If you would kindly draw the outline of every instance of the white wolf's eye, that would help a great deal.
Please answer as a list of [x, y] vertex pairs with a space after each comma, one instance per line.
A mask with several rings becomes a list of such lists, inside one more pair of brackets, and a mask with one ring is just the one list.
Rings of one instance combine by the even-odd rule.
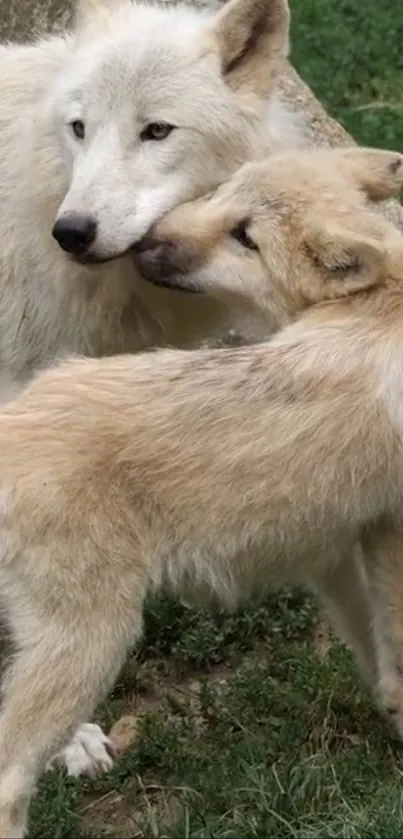
[[75, 120], [70, 123], [70, 126], [73, 133], [77, 139], [84, 139], [85, 135], [85, 126], [83, 121], [81, 120]]
[[230, 236], [242, 245], [245, 249], [251, 250], [258, 251], [259, 249], [257, 245], [250, 236], [247, 231], [247, 227], [249, 223], [249, 220], [244, 220], [236, 225], [230, 232]]
[[175, 128], [175, 126], [164, 122], [154, 122], [147, 124], [140, 134], [141, 141], [161, 141], [167, 138]]

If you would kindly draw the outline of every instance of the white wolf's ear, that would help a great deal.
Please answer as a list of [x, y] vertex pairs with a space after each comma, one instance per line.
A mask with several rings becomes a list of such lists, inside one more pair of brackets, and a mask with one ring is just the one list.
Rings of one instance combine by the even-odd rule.
[[289, 13], [287, 0], [230, 0], [212, 19], [212, 31], [217, 43], [224, 77], [230, 86], [236, 89], [246, 89], [264, 96], [270, 91], [277, 63], [288, 54]]
[[318, 280], [321, 288], [315, 287], [307, 272], [307, 288], [302, 291], [316, 302], [320, 299], [327, 300], [349, 295], [378, 285], [386, 280], [388, 271], [387, 253], [381, 240], [334, 225], [329, 225], [312, 230], [305, 238], [305, 248], [316, 269], [316, 276], [319, 268]]
[[74, 14], [74, 27], [78, 32], [85, 31], [86, 33], [90, 30], [95, 32], [104, 28], [113, 11], [122, 6], [124, 2], [128, 3], [128, 0], [76, 0]]
[[398, 194], [403, 184], [403, 155], [396, 152], [371, 148], [353, 147], [346, 149], [338, 149], [336, 153], [340, 160], [344, 170], [371, 199], [376, 201], [386, 199]]

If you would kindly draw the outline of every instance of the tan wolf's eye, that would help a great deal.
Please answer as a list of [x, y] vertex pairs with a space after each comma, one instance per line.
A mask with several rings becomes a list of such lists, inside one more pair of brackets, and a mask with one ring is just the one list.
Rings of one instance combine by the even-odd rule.
[[69, 124], [74, 134], [77, 139], [84, 139], [85, 135], [85, 126], [83, 121], [81, 120], [75, 120]]
[[247, 231], [247, 227], [250, 222], [249, 218], [248, 220], [244, 220], [236, 225], [230, 232], [230, 236], [238, 242], [245, 248], [249, 250], [258, 251], [259, 249], [257, 245], [251, 237]]
[[167, 138], [175, 128], [175, 126], [164, 122], [154, 122], [148, 124], [141, 133], [140, 137], [142, 141], [161, 141]]

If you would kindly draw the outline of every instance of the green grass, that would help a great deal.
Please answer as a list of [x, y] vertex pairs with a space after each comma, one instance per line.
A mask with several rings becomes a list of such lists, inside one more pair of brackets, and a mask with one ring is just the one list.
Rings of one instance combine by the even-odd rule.
[[149, 604], [146, 617], [147, 632], [138, 654], [131, 659], [108, 702], [100, 709], [99, 720], [107, 725], [127, 710], [136, 711], [136, 700], [142, 710], [136, 743], [108, 775], [93, 783], [66, 781], [61, 771], [49, 773], [40, 784], [39, 794], [32, 807], [33, 837], [136, 836], [234, 839], [238, 837], [378, 837], [403, 836], [403, 790], [401, 780], [403, 762], [399, 746], [379, 719], [370, 701], [360, 688], [349, 651], [334, 640], [326, 653], [317, 642], [318, 615], [314, 601], [297, 591], [284, 591], [231, 617], [189, 610], [166, 598]]
[[[310, 839], [333, 837], [403, 837], [403, 763], [400, 751], [360, 687], [354, 664], [344, 646], [333, 641], [326, 656], [315, 641], [317, 614], [313, 602], [300, 594], [283, 592], [234, 616], [212, 615], [187, 609], [170, 600], [158, 600], [148, 606], [145, 637], [138, 654], [129, 661], [113, 694], [99, 712], [99, 718], [107, 727], [124, 712], [141, 713], [138, 737], [132, 749], [118, 761], [112, 774], [94, 783], [66, 780], [61, 770], [46, 774], [31, 810], [31, 835], [42, 839], [95, 836], [224, 838], [237, 837], [306, 837]], [[293, 60], [297, 69], [328, 108], [361, 143], [403, 149], [403, 14], [398, 0], [291, 0], [293, 19]]]
[[292, 15], [292, 61], [298, 71], [329, 110], [361, 144], [391, 148], [401, 151], [403, 147], [403, 16], [400, 4], [392, 0], [290, 0]]

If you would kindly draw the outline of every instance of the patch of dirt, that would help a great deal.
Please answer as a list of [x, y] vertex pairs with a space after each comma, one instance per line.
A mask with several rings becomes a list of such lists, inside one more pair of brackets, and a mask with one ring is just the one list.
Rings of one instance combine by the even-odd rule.
[[[88, 836], [99, 837], [119, 837], [119, 839], [145, 839], [151, 835], [156, 836], [162, 831], [178, 820], [181, 815], [181, 805], [173, 792], [155, 784], [143, 785], [139, 778], [134, 778], [131, 787], [126, 787], [124, 795], [116, 791], [111, 792], [84, 805], [79, 811], [83, 821], [83, 827]], [[136, 799], [136, 807], [132, 804]]]

